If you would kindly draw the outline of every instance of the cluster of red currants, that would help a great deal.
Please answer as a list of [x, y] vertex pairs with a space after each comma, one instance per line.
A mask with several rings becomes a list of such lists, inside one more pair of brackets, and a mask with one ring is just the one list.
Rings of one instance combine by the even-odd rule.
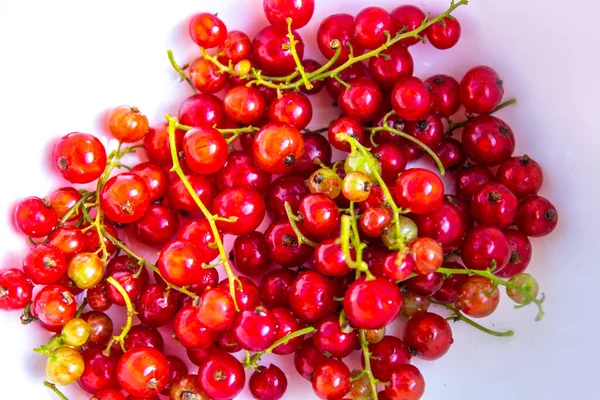
[[[425, 390], [424, 379], [410, 358], [440, 359], [454, 341], [448, 320], [460, 320], [493, 335], [508, 336], [513, 332], [495, 332], [470, 319], [489, 316], [498, 307], [501, 285], [518, 307], [534, 303], [541, 319], [543, 297], [534, 278], [525, 272], [533, 250], [528, 238], [548, 235], [558, 223], [555, 206], [537, 194], [543, 182], [542, 168], [529, 156], [514, 157], [515, 137], [507, 123], [491, 114], [515, 101], [502, 102], [504, 85], [495, 70], [481, 65], [468, 71], [460, 82], [447, 75], [435, 75], [424, 81], [414, 76], [410, 47], [426, 39], [438, 49], [449, 49], [460, 39], [460, 24], [450, 13], [468, 1], [453, 1], [447, 11], [433, 18], [413, 6], [400, 6], [390, 13], [379, 7], [367, 7], [355, 16], [337, 13], [321, 21], [316, 41], [327, 62], [303, 59], [304, 43], [296, 30], [309, 23], [314, 10], [314, 0], [263, 0], [269, 25], [252, 40], [242, 31], [228, 31], [219, 17], [204, 12], [191, 18], [190, 34], [202, 55], [190, 65], [179, 66], [169, 51], [171, 64], [196, 92], [181, 103], [178, 117], [167, 116], [167, 122], [150, 127], [147, 118], [135, 107], [118, 106], [108, 115], [109, 131], [120, 143], [109, 155], [96, 136], [72, 132], [55, 143], [52, 160], [63, 178], [76, 185], [97, 182], [94, 191], [64, 186], [43, 199], [32, 196], [19, 203], [15, 213], [16, 225], [33, 242], [21, 269], [0, 271], [0, 309], [24, 309], [23, 323], [36, 322], [55, 336], [35, 351], [47, 355], [47, 386], [64, 399], [57, 387], [76, 382], [96, 400], [143, 399], [233, 399], [242, 392], [250, 369], [249, 389], [255, 399], [283, 399], [288, 379], [279, 367], [260, 365], [263, 354], [291, 355], [298, 373], [311, 382], [315, 394], [322, 399], [420, 399]], [[309, 96], [326, 88], [343, 114], [318, 132], [306, 129], [313, 116]], [[157, 327], [172, 327], [175, 340], [186, 349], [189, 361], [200, 368], [191, 375], [184, 359], [163, 355], [164, 339]], [[453, 171], [456, 194], [448, 195], [439, 174], [425, 168], [406, 168], [408, 163], [428, 153], [442, 172]], [[139, 243], [161, 250], [155, 263], [139, 256], [118, 237], [130, 229]], [[112, 320], [105, 312], [113, 305], [126, 310], [126, 323], [115, 337]], [[148, 160], [130, 168], [122, 163], [124, 156], [143, 148]], [[351, 371], [344, 359], [357, 350], [362, 352], [362, 369]], [[400, 338], [385, 329], [401, 315], [408, 318]], [[451, 311], [449, 319], [428, 311], [432, 303]], [[223, 245], [223, 235], [236, 236], [230, 255]], [[450, 120], [463, 106], [467, 119], [459, 123]], [[263, 232], [258, 230], [268, 213], [269, 225]], [[344, 157], [333, 163], [333, 148]], [[461, 142], [451, 135], [462, 128]], [[225, 89], [223, 101], [214, 94]], [[218, 267], [228, 276], [220, 281]], [[243, 352], [242, 361], [230, 354]]]

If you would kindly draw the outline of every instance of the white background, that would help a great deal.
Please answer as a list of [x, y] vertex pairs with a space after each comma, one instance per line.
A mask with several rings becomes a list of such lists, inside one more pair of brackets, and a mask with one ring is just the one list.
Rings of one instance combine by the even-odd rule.
[[[501, 73], [508, 96], [517, 96], [520, 104], [502, 112], [517, 136], [519, 153], [527, 152], [544, 166], [547, 180], [541, 193], [554, 201], [560, 213], [559, 227], [551, 237], [534, 241], [534, 256], [531, 269], [547, 296], [545, 320], [534, 323], [534, 308], [513, 311], [505, 296], [500, 312], [483, 322], [500, 330], [514, 328], [518, 334], [512, 338], [492, 338], [463, 325], [454, 325], [455, 343], [447, 357], [435, 362], [415, 361], [428, 381], [425, 399], [551, 399], [600, 398], [597, 382], [600, 325], [596, 305], [599, 278], [598, 253], [599, 200], [597, 154], [599, 148], [598, 115], [600, 88], [598, 57], [599, 34], [597, 18], [600, 8], [597, 1], [517, 0], [475, 0], [455, 13], [463, 26], [463, 37], [457, 48], [442, 53], [422, 44], [413, 50], [417, 76], [425, 78], [434, 73], [447, 73], [459, 78], [471, 65], [488, 64]], [[11, 211], [17, 200], [29, 195], [43, 196], [61, 183], [48, 163], [52, 140], [74, 130], [104, 135], [103, 123], [107, 109], [122, 104], [137, 105], [153, 122], [160, 121], [166, 112], [176, 112], [178, 104], [189, 92], [170, 68], [164, 51], [171, 47], [180, 61], [189, 61], [198, 54], [187, 36], [187, 23], [193, 12], [216, 11], [231, 29], [242, 29], [252, 35], [265, 25], [261, 0], [179, 1], [11, 1], [0, 1], [0, 136], [0, 267], [20, 267], [27, 243], [13, 232]], [[45, 342], [49, 336], [34, 326], [21, 327], [17, 313], [0, 314], [0, 399], [50, 399], [54, 396], [42, 386], [44, 358], [31, 352], [31, 348]], [[395, 1], [317, 0], [317, 17], [336, 12], [356, 13], [363, 5], [380, 5], [390, 10], [401, 3]], [[312, 398], [310, 387], [285, 363], [291, 383], [286, 398]], [[318, 18], [300, 32], [314, 54]], [[442, 11], [448, 5], [446, 0], [414, 1], [433, 13]], [[334, 115], [325, 107], [318, 107], [313, 127], [322, 126]], [[78, 390], [66, 390], [70, 399], [89, 399]]]

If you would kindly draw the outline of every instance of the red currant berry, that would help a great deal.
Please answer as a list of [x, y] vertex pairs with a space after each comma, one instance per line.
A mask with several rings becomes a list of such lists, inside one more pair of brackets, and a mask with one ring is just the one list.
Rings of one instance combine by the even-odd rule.
[[62, 220], [69, 212], [69, 216], [65, 222], [72, 222], [76, 220], [80, 217], [79, 211], [71, 211], [77, 203], [82, 197], [78, 190], [72, 187], [66, 187], [55, 190], [48, 197], [51, 208], [55, 211], [59, 220]]
[[478, 66], [468, 70], [460, 83], [460, 98], [463, 105], [469, 113], [483, 114], [492, 112], [500, 103], [504, 94], [503, 83], [496, 71], [489, 67], [485, 66]]
[[410, 244], [410, 251], [414, 254], [415, 264], [415, 270], [422, 275], [427, 275], [436, 271], [442, 265], [444, 254], [443, 250], [440, 244], [431, 238], [422, 237], [415, 240]]
[[313, 390], [320, 399], [341, 399], [350, 389], [351, 385], [349, 368], [342, 361], [331, 358], [317, 365], [314, 369], [311, 379]]
[[443, 281], [443, 275], [436, 272], [426, 275], [420, 275], [413, 278], [407, 280], [407, 289], [414, 293], [418, 294], [422, 296], [431, 296], [435, 294], [442, 287]]
[[301, 272], [294, 280], [290, 288], [290, 298], [289, 298], [291, 310], [300, 318], [308, 322], [315, 322], [322, 318], [332, 314], [337, 309], [337, 304], [334, 299], [334, 286], [332, 281], [318, 272], [313, 270]]
[[111, 110], [108, 116], [108, 125], [111, 135], [121, 142], [128, 143], [136, 142], [140, 140], [148, 133], [149, 129], [148, 118], [136, 107], [120, 106]]
[[374, 49], [383, 45], [387, 39], [386, 32], [392, 36], [395, 34], [395, 30], [394, 23], [389, 13], [381, 7], [367, 7], [359, 12], [355, 18], [353, 25], [354, 36], [354, 40], [357, 45], [366, 49]]
[[[340, 244], [338, 243], [336, 239], [329, 239], [320, 243], [315, 249], [313, 261], [316, 269], [323, 275], [335, 277], [336, 276], [344, 276], [350, 272], [345, 255]], [[355, 257], [355, 253], [354, 249], [350, 249], [350, 254], [354, 260]]]
[[166, 244], [170, 241], [177, 231], [178, 227], [178, 218], [174, 211], [167, 207], [156, 204], [151, 204], [144, 216], [135, 222], [135, 231], [136, 237], [140, 242], [150, 246], [161, 246]]
[[88, 348], [81, 353], [84, 361], [84, 371], [78, 382], [83, 389], [89, 393], [95, 393], [107, 389], [120, 389], [119, 383], [117, 379], [116, 368], [122, 353], [118, 351], [111, 351], [110, 355], [106, 356], [100, 349], [94, 348]]
[[265, 111], [265, 98], [257, 88], [242, 86], [238, 86], [230, 89], [225, 96], [223, 104], [226, 115], [234, 121], [240, 124], [247, 125], [251, 125], [259, 122]]
[[243, 365], [234, 357], [230, 354], [221, 352], [208, 356], [198, 370], [197, 384], [202, 388], [205, 393], [210, 399], [219, 400], [226, 400], [235, 398], [239, 395], [243, 388], [245, 383], [245, 373]]
[[269, 256], [271, 260], [284, 267], [296, 267], [304, 263], [312, 256], [314, 249], [305, 243], [300, 243], [292, 227], [287, 219], [282, 219], [271, 223], [265, 232], [265, 236], [269, 250]]
[[355, 328], [362, 329], [377, 329], [386, 326], [390, 323], [399, 315], [402, 302], [402, 296], [399, 288], [392, 282], [384, 278], [377, 277], [372, 280], [361, 278], [352, 283], [345, 294], [343, 305], [346, 316], [348, 320]]
[[397, 81], [393, 89], [391, 97], [392, 101], [392, 106], [397, 115], [401, 118], [407, 121], [417, 121], [422, 118], [424, 118], [429, 114], [431, 105], [431, 93], [429, 89], [419, 78], [413, 77], [405, 77]]
[[447, 75], [439, 74], [428, 78], [425, 82], [431, 89], [431, 96], [432, 102], [431, 107], [432, 111], [437, 112], [442, 117], [448, 118], [455, 114], [461, 106], [458, 81], [452, 77]]
[[558, 214], [556, 209], [550, 201], [543, 197], [535, 195], [531, 195], [521, 200], [518, 207], [518, 211], [516, 219], [516, 223], [519, 230], [528, 236], [537, 237], [545, 236], [549, 234], [555, 229], [558, 222]]
[[107, 217], [114, 222], [124, 224], [134, 222], [142, 217], [146, 212], [150, 204], [150, 192], [144, 180], [137, 175], [130, 173], [123, 173], [109, 179], [100, 192], [100, 206]]
[[269, 117], [270, 121], [288, 124], [299, 130], [306, 128], [312, 119], [313, 112], [311, 102], [304, 94], [297, 92], [289, 92], [272, 102], [269, 108]]
[[[234, 283], [236, 303], [240, 311], [249, 310], [253, 310], [260, 305], [260, 294], [258, 288], [254, 282], [245, 277], [238, 277], [239, 281]], [[230, 293], [230, 284], [229, 279], [224, 279], [218, 284], [218, 288]]]
[[[431, 149], [437, 149], [444, 136], [444, 127], [441, 119], [436, 113], [432, 113], [416, 121], [406, 123], [406, 132], [422, 142]], [[421, 147], [418, 151], [422, 151]], [[410, 145], [414, 145], [411, 142]]]
[[208, 49], [220, 46], [224, 43], [227, 33], [227, 29], [225, 25], [216, 15], [209, 13], [202, 13], [194, 16], [190, 22], [189, 27], [189, 33], [192, 40], [198, 45]]
[[[303, 59], [301, 63], [306, 73], [310, 74], [322, 68], [323, 65], [316, 61], [311, 59]], [[305, 85], [300, 88], [301, 92], [306, 93], [304, 94], [310, 95], [318, 93], [325, 87], [325, 80], [321, 80], [312, 82], [311, 83], [313, 87], [310, 89], [306, 89]]]
[[[296, 67], [295, 61], [289, 48], [289, 40], [286, 34], [286, 30], [282, 30], [272, 26], [268, 26], [259, 32], [255, 37], [252, 43], [252, 58], [259, 69], [266, 72], [277, 76], [281, 76], [292, 73]], [[298, 32], [293, 32], [294, 39], [296, 42], [295, 49], [300, 61], [304, 55], [304, 43]]]
[[[77, 305], [72, 294], [66, 287], [56, 284], [45, 286], [36, 296], [32, 305], [32, 313], [43, 323], [51, 327], [63, 326], [74, 317], [77, 309]], [[14, 308], [23, 308], [18, 306], [25, 298], [30, 297], [31, 285], [27, 279], [28, 287], [25, 283], [25, 277], [21, 272], [22, 278], [17, 275], [13, 272], [12, 275], [5, 272], [2, 277], [5, 279], [10, 278], [20, 278], [6, 287], [2, 283], [2, 287], [7, 288], [8, 295], [6, 298], [10, 299]]]
[[204, 93], [215, 93], [223, 89], [227, 81], [227, 75], [222, 73], [215, 63], [203, 58], [198, 58], [189, 66], [189, 76], [192, 83], [197, 90]]
[[195, 127], [207, 126], [221, 128], [225, 121], [225, 117], [223, 107], [223, 103], [219, 98], [212, 94], [204, 93], [195, 94], [185, 99], [181, 104], [178, 112], [179, 122], [184, 125]]
[[171, 389], [167, 399], [172, 400], [182, 400], [187, 397], [191, 400], [202, 400], [206, 399], [206, 395], [200, 387], [197, 382], [197, 374], [188, 374], [181, 377], [177, 378], [171, 382]]
[[154, 348], [162, 353], [164, 349], [164, 340], [159, 331], [154, 328], [147, 327], [142, 325], [135, 325], [130, 330], [124, 341], [124, 344], [127, 351], [137, 348]]
[[310, 380], [316, 366], [330, 359], [327, 357], [315, 347], [314, 341], [312, 337], [310, 337], [303, 342], [298, 350], [294, 354], [294, 365], [299, 374], [306, 379]]
[[333, 121], [328, 130], [328, 137], [329, 141], [333, 147], [341, 151], [350, 152], [351, 148], [350, 144], [344, 140], [339, 140], [337, 137], [338, 134], [343, 133], [353, 138], [359, 142], [364, 144], [366, 140], [363, 126], [358, 120], [350, 117], [342, 117], [334, 121]]
[[288, 202], [293, 212], [297, 214], [300, 200], [310, 192], [304, 179], [298, 176], [290, 175], [283, 175], [272, 182], [269, 187], [265, 196], [266, 207], [269, 215], [272, 220], [276, 220], [282, 218], [287, 218], [287, 216], [284, 204]]
[[157, 284], [151, 284], [144, 289], [137, 300], [136, 307], [137, 316], [144, 325], [156, 328], [165, 325], [174, 317], [176, 310], [176, 297], [174, 292], [167, 290], [162, 286]]
[[368, 208], [361, 216], [360, 221], [360, 226], [363, 233], [370, 237], [380, 237], [383, 233], [386, 228], [390, 225], [392, 219], [390, 211], [387, 209], [382, 207]]
[[[277, 331], [276, 340], [281, 339], [305, 327], [304, 324], [291, 312], [289, 308], [274, 308], [272, 311], [273, 316], [277, 319]], [[294, 353], [299, 349], [303, 342], [305, 336], [299, 336], [277, 346], [273, 349], [273, 353], [279, 355], [286, 355]]]
[[[389, 381], [392, 369], [399, 365], [410, 363], [411, 356], [409, 348], [402, 340], [394, 336], [388, 336], [384, 336], [382, 340], [374, 344], [369, 344], [368, 348], [371, 354], [371, 367], [373, 375], [375, 378], [383, 382]], [[364, 354], [361, 360], [364, 367]]]
[[[390, 14], [397, 30], [402, 30], [402, 32], [410, 32], [420, 27], [423, 22], [426, 18], [425, 14], [422, 10], [415, 6], [409, 5], [403, 5], [393, 10]], [[409, 37], [411, 38], [406, 38], [399, 42], [401, 44], [405, 46], [410, 46], [419, 42], [419, 39], [415, 37]]]
[[473, 197], [470, 207], [471, 213], [476, 221], [481, 224], [493, 225], [502, 227], [506, 227], [513, 224], [516, 216], [518, 201], [515, 195], [505, 186], [499, 183], [488, 183]]
[[90, 328], [90, 335], [85, 345], [92, 347], [105, 348], [112, 337], [113, 333], [113, 323], [109, 316], [102, 312], [92, 311], [82, 315], [82, 319], [87, 322]]
[[267, 190], [271, 181], [271, 174], [263, 171], [257, 166], [250, 152], [243, 151], [230, 152], [224, 167], [216, 173], [215, 178], [219, 190], [236, 187], [247, 187], [253, 189], [263, 195]]
[[461, 205], [466, 206], [461, 200], [448, 196], [447, 195], [440, 207], [431, 213], [419, 215], [415, 215], [413, 219], [417, 226], [420, 235], [431, 238], [442, 244], [442, 246], [446, 251], [455, 249], [459, 247], [465, 234], [471, 223], [470, 218], [468, 213], [464, 214], [460, 209]]
[[128, 393], [132, 395], [144, 398], [159, 394], [167, 385], [169, 377], [169, 366], [166, 358], [158, 350], [151, 348], [144, 348], [142, 347], [133, 349], [124, 354], [119, 361], [117, 367], [117, 376], [120, 386]]
[[259, 290], [263, 304], [268, 307], [272, 308], [277, 307], [285, 307], [289, 306], [289, 294], [291, 285], [296, 276], [294, 272], [285, 268], [279, 268], [271, 271], [264, 275], [260, 283]]
[[450, 137], [445, 137], [439, 144], [435, 152], [445, 169], [452, 172], [460, 168], [465, 162], [466, 156], [461, 143], [457, 140]]
[[207, 219], [199, 219], [190, 221], [185, 225], [182, 228], [177, 235], [175, 239], [186, 241], [192, 243], [200, 249], [206, 258], [207, 262], [214, 260], [219, 254], [219, 249], [214, 248], [215, 236]]
[[179, 310], [176, 315], [174, 321], [174, 331], [177, 339], [185, 348], [194, 349], [205, 348], [213, 344], [217, 338], [217, 331], [208, 328], [200, 321], [199, 314], [199, 309], [192, 305], [188, 305]]
[[51, 208], [48, 201], [35, 197], [27, 197], [15, 207], [15, 222], [17, 226], [25, 235], [37, 238], [49, 235], [56, 226], [58, 222], [57, 215], [54, 209]]
[[222, 219], [236, 218], [231, 221], [217, 220], [216, 223], [218, 228], [225, 233], [237, 235], [245, 235], [255, 230], [263, 221], [265, 214], [265, 204], [263, 199], [257, 192], [252, 189], [243, 187], [226, 189], [217, 195], [214, 201], [212, 209], [213, 213]]
[[491, 315], [496, 309], [499, 303], [500, 298], [500, 294], [498, 289], [494, 287], [494, 283], [489, 279], [481, 276], [474, 275], [469, 277], [462, 285], [459, 290], [455, 302], [455, 306], [467, 315], [474, 318], [482, 318]]
[[383, 94], [381, 89], [373, 79], [368, 77], [359, 77], [348, 82], [349, 87], [343, 89], [339, 95], [338, 99], [338, 103], [341, 109], [344, 114], [361, 122], [365, 123], [373, 119], [381, 110], [383, 102]]
[[494, 166], [511, 158], [515, 148], [515, 137], [510, 127], [503, 121], [493, 116], [487, 115], [481, 115], [471, 119], [464, 128], [462, 134], [462, 142], [467, 156], [479, 164], [486, 166]]
[[48, 243], [56, 247], [60, 251], [62, 252], [66, 260], [70, 260], [75, 255], [81, 252], [85, 249], [86, 241], [85, 235], [83, 233], [80, 229], [67, 227], [59, 227], [52, 232], [48, 237]]
[[532, 247], [531, 243], [526, 235], [517, 230], [511, 229], [505, 229], [503, 232], [508, 241], [511, 252], [509, 262], [504, 269], [496, 273], [497, 276], [509, 278], [526, 270], [531, 260], [532, 254]]
[[[171, 181], [167, 193], [167, 198], [172, 207], [185, 215], [196, 215], [200, 214], [200, 209], [188, 191], [182, 180], [178, 176]], [[217, 193], [217, 190], [212, 180], [205, 176], [194, 174], [186, 175], [186, 177], [196, 194], [204, 205], [209, 209], [212, 207], [214, 199]]]
[[229, 293], [229, 292], [220, 288], [213, 288], [205, 291], [200, 295], [198, 309], [197, 308], [198, 319], [208, 328], [215, 331], [223, 330], [229, 327], [233, 322], [235, 315], [235, 307], [234, 302]]
[[28, 277], [21, 271], [17, 269], [5, 269], [0, 272], [0, 309], [5, 310], [15, 310], [22, 309], [31, 302], [33, 286]]
[[251, 376], [249, 380], [249, 389], [255, 399], [262, 400], [277, 400], [283, 398], [288, 386], [287, 377], [281, 369], [273, 364], [270, 364], [268, 368], [260, 365]]
[[390, 372], [389, 386], [388, 384], [385, 388], [385, 392], [389, 399], [417, 400], [421, 399], [425, 391], [425, 382], [423, 377], [419, 370], [416, 367], [409, 364], [404, 364], [394, 367]]
[[[163, 165], [172, 165], [172, 158], [167, 128], [167, 124], [163, 123], [151, 128], [144, 138], [143, 145], [149, 160], [151, 162]], [[186, 131], [179, 130], [175, 130], [175, 139], [178, 154], [181, 150], [181, 143]]]
[[494, 181], [494, 177], [492, 173], [487, 167], [475, 166], [467, 161], [457, 173], [455, 177], [455, 183], [456, 193], [464, 199], [469, 200], [483, 188], [487, 184]]
[[23, 270], [27, 276], [33, 283], [46, 285], [58, 282], [66, 272], [67, 268], [66, 260], [62, 252], [54, 246], [49, 244], [36, 244], [28, 252], [23, 263]]
[[334, 231], [338, 225], [340, 220], [340, 214], [336, 203], [328, 197], [322, 194], [313, 194], [311, 193], [303, 197], [299, 205], [299, 213], [302, 225], [310, 235], [323, 237], [328, 235]]
[[287, 124], [271, 122], [261, 128], [261, 130], [256, 135], [252, 150], [256, 164], [266, 172], [275, 174], [289, 172], [296, 164], [297, 160], [301, 158], [304, 148], [304, 142], [301, 134], [297, 129]]
[[[456, 274], [448, 277], [444, 279], [443, 283], [440, 289], [433, 296], [434, 300], [447, 304], [455, 303], [454, 302], [463, 283], [467, 280], [468, 276], [461, 274]], [[450, 261], [451, 262], [445, 262], [442, 266], [443, 268], [456, 269], [465, 269], [465, 267], [459, 263]]]
[[169, 396], [174, 383], [181, 380], [185, 376], [187, 376], [188, 372], [188, 368], [184, 361], [178, 357], [174, 356], [166, 356], [169, 367], [169, 378], [168, 383], [163, 390], [161, 394], [165, 396]]
[[185, 135], [182, 142], [182, 146], [185, 157], [185, 163], [192, 171], [202, 175], [210, 175], [220, 170], [224, 165], [227, 159], [228, 151], [228, 145], [222, 134], [218, 130], [205, 126], [204, 127], [194, 128], [188, 131]]
[[411, 168], [401, 173], [398, 177], [395, 188], [396, 192], [396, 197], [400, 206], [407, 209], [416, 214], [426, 214], [436, 210], [442, 204], [444, 195], [444, 185], [440, 178], [434, 173], [428, 170], [420, 168]]
[[323, 20], [320, 25], [317, 32], [317, 42], [319, 49], [325, 58], [329, 60], [333, 58], [339, 48], [341, 48], [340, 55], [336, 63], [339, 65], [346, 62], [349, 58], [350, 54], [350, 46], [354, 49], [355, 54], [361, 52], [353, 42], [353, 29], [354, 17], [348, 14], [341, 13], [331, 15]]
[[[347, 68], [341, 71], [338, 77], [344, 82], [348, 82], [352, 81], [357, 78], [361, 77], [365, 77], [369, 75], [368, 68], [362, 63], [356, 63], [351, 65]], [[332, 99], [337, 100], [340, 94], [345, 88], [345, 86], [337, 80], [330, 77], [331, 78], [326, 78], [325, 82], [327, 90]], [[344, 13], [339, 15], [345, 15]]]
[[210, 262], [199, 248], [188, 241], [180, 240], [175, 240], [164, 247], [160, 253], [157, 263], [161, 276], [168, 282], [174, 285], [181, 286], [188, 286], [200, 280], [203, 274], [203, 269], [202, 264]]
[[413, 254], [406, 254], [403, 252], [387, 252], [381, 267], [381, 271], [373, 271], [378, 273], [375, 275], [385, 277], [393, 281], [404, 281], [415, 271], [415, 258]]
[[379, 145], [378, 145], [372, 149], [372, 153], [377, 159], [381, 165], [382, 169], [381, 175], [384, 181], [389, 182], [394, 182], [400, 173], [405, 170], [408, 161], [404, 150], [400, 145], [392, 143], [384, 143]]
[[233, 259], [237, 270], [247, 275], [255, 276], [259, 276], [266, 272], [270, 265], [270, 259], [268, 253], [268, 246], [265, 237], [263, 233], [254, 231], [245, 235], [239, 236], [235, 239], [233, 247]]
[[101, 142], [94, 136], [89, 134], [75, 132], [67, 135], [58, 140], [53, 149], [52, 159], [62, 176], [71, 183], [83, 184], [92, 182], [100, 177], [106, 166], [107, 157], [105, 148]]
[[467, 268], [479, 270], [485, 270], [493, 268], [495, 265], [494, 271], [499, 272], [506, 266], [510, 258], [510, 249], [508, 241], [500, 229], [490, 226], [480, 225], [470, 230], [466, 235], [460, 249], [461, 257]]
[[304, 150], [301, 158], [297, 160], [296, 165], [293, 170], [293, 173], [308, 177], [314, 172], [319, 169], [319, 165], [316, 163], [317, 159], [320, 163], [327, 165], [331, 165], [332, 151], [330, 143], [325, 137], [317, 133], [303, 133], [304, 145]]
[[261, 306], [251, 310], [244, 310], [239, 313], [233, 323], [232, 328], [238, 343], [245, 349], [251, 351], [264, 351], [274, 343], [277, 338], [277, 319], [273, 316], [272, 312]]
[[163, 198], [167, 190], [170, 178], [164, 168], [157, 164], [150, 162], [146, 162], [137, 165], [132, 168], [130, 172], [137, 175], [145, 181], [148, 188], [151, 202], [154, 202]]
[[288, 27], [287, 19], [290, 18], [292, 19], [291, 29], [298, 29], [308, 24], [314, 12], [315, 4], [315, 0], [264, 0], [263, 5], [265, 14], [270, 23], [274, 26], [284, 29]]
[[435, 48], [442, 49], [448, 49], [454, 46], [459, 41], [461, 34], [461, 26], [458, 20], [453, 17], [445, 17], [427, 28], [426, 33], [428, 40]]
[[519, 198], [529, 195], [536, 194], [540, 188], [543, 182], [543, 171], [539, 164], [528, 156], [525, 155], [521, 157], [514, 157], [502, 163], [498, 168], [496, 175], [497, 180], [511, 190]]
[[251, 43], [250, 39], [246, 33], [239, 31], [229, 31], [222, 46], [222, 48], [224, 61], [228, 62], [230, 59], [234, 64], [250, 57], [251, 49]]
[[359, 340], [357, 332], [352, 328], [348, 322], [340, 325], [339, 316], [333, 315], [318, 322], [315, 328], [316, 330], [313, 336], [313, 340], [316, 348], [321, 352], [327, 352], [337, 358], [343, 358], [348, 356], [359, 347]]
[[399, 44], [394, 44], [388, 49], [380, 53], [378, 57], [373, 57], [369, 59], [368, 67], [371, 75], [376, 82], [385, 90], [390, 91], [398, 80], [405, 77], [409, 77], [413, 75], [414, 65], [413, 59], [409, 51], [403, 46]]
[[447, 321], [442, 317], [436, 314], [428, 312], [418, 312], [410, 318], [403, 331], [403, 340], [419, 358], [426, 360], [435, 360], [440, 358], [446, 354], [454, 341], [451, 328]]

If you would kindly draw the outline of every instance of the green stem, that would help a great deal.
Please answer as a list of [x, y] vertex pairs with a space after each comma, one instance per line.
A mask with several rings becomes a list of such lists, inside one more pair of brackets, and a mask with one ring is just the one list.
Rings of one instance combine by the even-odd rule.
[[79, 212], [79, 209], [95, 194], [93, 191], [82, 196], [82, 198], [77, 201], [73, 206], [73, 207], [68, 210], [63, 217], [59, 222], [58, 226], [63, 226], [72, 216]]
[[68, 400], [68, 398], [53, 384], [47, 381], [44, 381], [44, 385], [53, 391], [60, 399], [64, 400]]
[[500, 332], [492, 330], [481, 325], [477, 323], [463, 314], [457, 309], [453, 306], [449, 304], [443, 304], [447, 309], [453, 313], [453, 315], [447, 319], [455, 321], [462, 321], [479, 330], [490, 335], [498, 337], [509, 337], [514, 336], [515, 332], [511, 330], [504, 332]]
[[491, 270], [481, 270], [459, 269], [439, 268], [436, 272], [447, 275], [454, 275], [458, 274], [467, 275], [478, 275], [487, 278], [491, 280], [495, 288], [499, 286], [504, 286], [510, 289], [517, 291], [523, 295], [525, 299], [525, 304], [534, 303], [538, 308], [538, 313], [536, 317], [536, 321], [540, 320], [544, 317], [543, 303], [545, 299], [543, 295], [539, 298], [532, 295], [531, 292], [520, 286], [515, 284], [512, 282], [504, 280], [495, 276]]
[[295, 38], [292, 29], [292, 18], [286, 18], [288, 29], [287, 37], [289, 41], [289, 50], [296, 64], [297, 71], [300, 73], [301, 78], [304, 85], [307, 90], [312, 90], [313, 86], [310, 82], [296, 50], [296, 45], [298, 42]]
[[85, 297], [82, 302], [75, 315], [75, 318], [80, 318], [84, 310], [88, 303], [87, 297]]
[[[374, 278], [367, 265], [362, 259], [362, 254], [367, 245], [361, 242], [356, 225], [356, 219], [353, 213], [353, 205], [351, 202], [351, 211], [352, 215], [343, 215], [341, 219], [340, 238], [342, 250], [346, 259], [346, 262], [349, 268], [355, 269], [357, 278], [360, 277], [361, 273], [365, 273], [368, 280], [372, 280]], [[351, 258], [350, 245], [351, 241], [356, 255], [356, 259]], [[352, 230], [352, 238], [349, 236]]]
[[371, 368], [371, 353], [368, 347], [369, 343], [366, 339], [365, 331], [361, 328], [359, 331], [359, 337], [361, 342], [361, 346], [364, 358], [364, 367], [363, 372], [368, 378], [370, 385], [371, 391], [371, 395], [372, 399], [377, 400], [378, 398], [377, 389], [377, 385], [378, 381], [374, 377]]
[[131, 328], [133, 319], [135, 312], [130, 298], [128, 294], [121, 284], [112, 277], [108, 277], [107, 282], [114, 286], [116, 290], [120, 293], [124, 300], [126, 304], [127, 312], [127, 316], [126, 325], [122, 329], [120, 335], [113, 337], [108, 344], [104, 352], [104, 354], [108, 356], [111, 348], [114, 343], [119, 343], [123, 352], [127, 351], [124, 344], [124, 340], [129, 332]]
[[57, 335], [53, 337], [51, 341], [37, 348], [34, 348], [33, 351], [44, 355], [49, 356], [55, 348], [63, 345], [63, 336], [61, 335]]
[[186, 81], [195, 93], [198, 93], [198, 91], [189, 78], [181, 66], [180, 67], [176, 61], [175, 62], [174, 56], [172, 50], [168, 49], [167, 52], [168, 57], [171, 64], [171, 65], [179, 75], [180, 77], [180, 81]]
[[256, 367], [261, 357], [265, 354], [271, 354], [275, 348], [283, 344], [287, 343], [291, 340], [313, 332], [315, 331], [315, 328], [311, 326], [307, 327], [291, 333], [282, 338], [281, 338], [276, 341], [268, 348], [266, 350], [255, 353], [250, 357], [246, 357], [245, 366], [247, 368]]
[[[467, 120], [456, 123], [451, 123], [449, 128], [445, 133], [446, 136], [452, 136], [454, 131], [465, 126], [469, 122], [469, 118]], [[517, 103], [517, 99], [516, 98], [512, 98], [500, 104], [490, 112], [486, 114], [490, 115], [495, 113], [509, 106]]]
[[173, 164], [171, 171], [176, 173], [203, 214], [209, 223], [215, 239], [215, 243], [219, 251], [221, 261], [228, 277], [230, 294], [235, 305], [236, 311], [239, 311], [236, 297], [236, 285], [239, 281], [238, 277], [234, 275], [218, 229], [215, 221], [216, 217], [209, 211], [198, 196], [181, 167], [177, 151], [175, 134], [175, 130], [180, 128], [177, 118], [167, 115], [169, 140], [171, 149], [171, 153]]
[[298, 243], [299, 245], [306, 244], [312, 247], [317, 247], [317, 243], [316, 243], [309, 239], [304, 236], [300, 230], [297, 225], [298, 217], [294, 214], [290, 204], [286, 201], [284, 205], [288, 219], [293, 230], [297, 237]]

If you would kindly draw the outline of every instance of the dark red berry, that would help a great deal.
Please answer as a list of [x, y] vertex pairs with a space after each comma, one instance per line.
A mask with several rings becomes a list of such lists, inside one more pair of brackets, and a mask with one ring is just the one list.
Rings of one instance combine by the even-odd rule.
[[445, 355], [454, 341], [451, 328], [447, 321], [442, 317], [436, 314], [427, 312], [418, 312], [410, 318], [403, 331], [403, 341], [421, 358], [427, 360], [435, 360], [440, 358]]

